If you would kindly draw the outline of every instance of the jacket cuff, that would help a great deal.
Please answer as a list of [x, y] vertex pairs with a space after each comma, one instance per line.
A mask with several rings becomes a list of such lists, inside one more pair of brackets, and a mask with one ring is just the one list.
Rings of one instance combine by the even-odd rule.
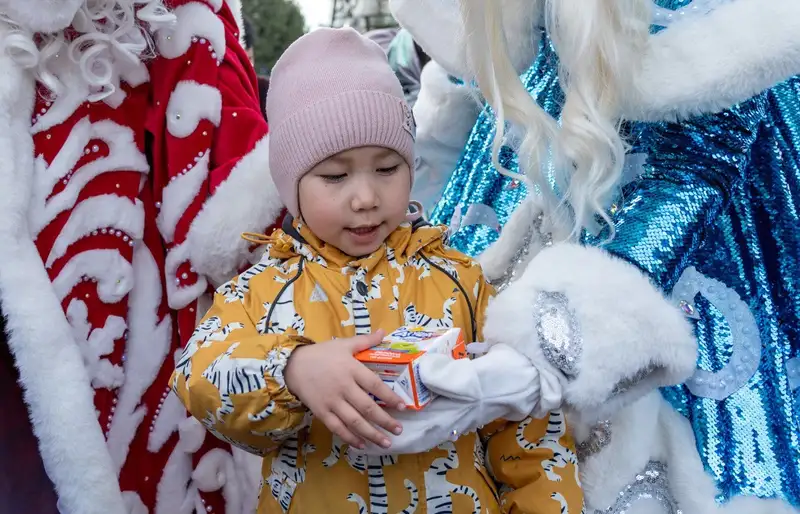
[[306, 409], [300, 400], [289, 389], [285, 382], [285, 370], [288, 365], [293, 352], [299, 347], [314, 343], [313, 341], [301, 336], [286, 336], [284, 340], [273, 348], [270, 352], [276, 352], [285, 356], [275, 368], [270, 370], [270, 380], [274, 380], [278, 386], [276, 392], [273, 396], [274, 401], [283, 405], [292, 410], [300, 408]]
[[679, 309], [668, 301], [636, 267], [596, 248], [564, 243], [543, 249], [530, 263], [520, 277], [489, 305], [484, 332], [487, 342], [505, 342], [527, 356], [536, 366], [555, 370], [563, 380], [565, 402], [585, 423], [607, 418], [613, 413], [656, 388], [681, 383], [695, 370], [697, 347], [690, 324]]

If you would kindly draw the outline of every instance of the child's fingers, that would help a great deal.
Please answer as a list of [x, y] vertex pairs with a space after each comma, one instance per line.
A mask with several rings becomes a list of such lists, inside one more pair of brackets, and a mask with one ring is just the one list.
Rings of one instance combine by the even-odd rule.
[[365, 445], [363, 440], [352, 433], [339, 418], [335, 413], [330, 412], [326, 415], [320, 417], [321, 420], [330, 431], [335, 434], [350, 446], [355, 448], [364, 449]]
[[334, 408], [334, 412], [339, 419], [343, 422], [346, 428], [356, 436], [387, 449], [391, 444], [388, 438], [370, 423], [364, 419], [358, 411], [347, 402], [343, 401], [338, 403]]
[[347, 393], [346, 399], [365, 419], [389, 432], [398, 435], [402, 432], [402, 426], [394, 419], [367, 394], [359, 388], [354, 388]]
[[355, 354], [373, 347], [381, 343], [385, 334], [383, 330], [379, 330], [369, 334], [354, 337], [350, 339], [352, 353]]
[[397, 395], [394, 391], [382, 381], [378, 375], [371, 371], [364, 365], [360, 365], [354, 374], [354, 377], [358, 385], [365, 391], [370, 393], [384, 402], [388, 407], [403, 410], [405, 407], [405, 403], [402, 398]]

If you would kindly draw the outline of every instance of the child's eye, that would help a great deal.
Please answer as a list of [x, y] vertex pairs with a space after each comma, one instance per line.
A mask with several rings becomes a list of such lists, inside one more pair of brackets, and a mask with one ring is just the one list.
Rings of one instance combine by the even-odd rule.
[[325, 181], [334, 183], [342, 181], [346, 176], [346, 174], [338, 174], [334, 175], [323, 175], [321, 176]]
[[386, 168], [379, 168], [376, 170], [378, 173], [385, 174], [391, 174], [398, 170], [398, 169], [400, 165], [399, 164], [392, 167]]

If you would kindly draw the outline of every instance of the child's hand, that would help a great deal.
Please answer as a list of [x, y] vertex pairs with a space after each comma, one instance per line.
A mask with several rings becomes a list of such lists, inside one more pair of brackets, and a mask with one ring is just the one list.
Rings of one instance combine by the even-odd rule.
[[334, 433], [351, 446], [363, 449], [365, 440], [386, 448], [391, 445], [390, 440], [373, 425], [379, 426], [392, 433], [399, 435], [402, 431], [401, 425], [389, 415], [370, 397], [369, 392], [389, 405], [403, 410], [404, 402], [377, 375], [353, 357], [357, 353], [377, 345], [382, 341], [384, 334], [380, 330], [372, 334], [299, 347], [294, 350], [284, 372], [287, 387], [296, 396]]

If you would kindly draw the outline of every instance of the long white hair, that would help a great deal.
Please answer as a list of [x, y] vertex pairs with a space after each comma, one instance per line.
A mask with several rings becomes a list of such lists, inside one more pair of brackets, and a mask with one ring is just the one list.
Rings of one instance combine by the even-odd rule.
[[[506, 121], [515, 124], [523, 133], [518, 150], [520, 169], [528, 180], [539, 189], [551, 215], [573, 226], [571, 237], [576, 238], [584, 228], [594, 228], [597, 215], [614, 231], [606, 207], [620, 180], [627, 148], [619, 132], [619, 108], [621, 95], [631, 91], [648, 35], [651, 16], [651, 0], [546, 0], [545, 15], [546, 28], [559, 56], [560, 63], [559, 76], [565, 96], [560, 125], [536, 104], [521, 82], [508, 57], [502, 22], [502, 3], [497, 0], [461, 0], [462, 16], [467, 35], [467, 55], [473, 78], [496, 113], [496, 130], [493, 148], [493, 163], [502, 174], [512, 174], [500, 166], [498, 156], [506, 131]], [[552, 164], [558, 197], [550, 185], [548, 171]]]
[[65, 86], [60, 76], [64, 71], [56, 65], [56, 61], [65, 53], [73, 64], [79, 68], [81, 76], [92, 92], [89, 99], [93, 101], [99, 101], [114, 93], [119, 84], [119, 67], [138, 64], [154, 55], [153, 33], [174, 24], [175, 18], [163, 4], [161, 0], [85, 0], [77, 11], [69, 28], [55, 33], [34, 33], [1, 13], [0, 19], [11, 28], [2, 41], [2, 50], [9, 54], [18, 64], [32, 72], [37, 80], [48, 89], [52, 98], [64, 93]]

